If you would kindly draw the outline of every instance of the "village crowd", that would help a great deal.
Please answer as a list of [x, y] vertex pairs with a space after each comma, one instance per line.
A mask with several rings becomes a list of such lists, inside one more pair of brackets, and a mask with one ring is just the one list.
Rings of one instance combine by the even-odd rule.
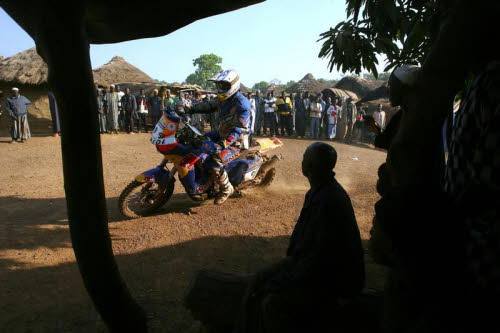
[[[245, 93], [250, 102], [252, 118], [250, 128], [252, 134], [266, 136], [276, 136], [313, 139], [340, 140], [347, 142], [362, 142], [370, 139], [371, 133], [369, 126], [365, 121], [366, 111], [364, 107], [357, 107], [352, 98], [324, 98], [321, 93], [317, 95], [305, 92], [287, 95], [284, 91], [276, 98], [272, 90], [263, 98], [260, 91]], [[187, 109], [201, 102], [214, 98], [214, 94], [206, 94], [193, 90], [173, 93], [165, 87], [155, 89], [149, 94], [142, 88], [137, 96], [132, 94], [129, 87], [122, 91], [119, 85], [110, 85], [109, 88], [102, 86], [96, 86], [96, 94], [99, 118], [99, 133], [117, 134], [121, 132], [130, 134], [146, 132], [158, 122], [164, 112], [176, 111], [180, 107]], [[28, 121], [28, 107], [31, 102], [21, 94], [18, 88], [12, 88], [11, 95], [7, 99], [6, 110], [11, 120], [11, 142], [24, 142], [31, 136]], [[192, 116], [192, 124], [203, 131], [208, 124], [212, 130], [218, 128], [219, 120], [216, 112], [208, 115], [196, 114]], [[53, 93], [48, 93], [54, 136], [58, 136], [60, 132], [59, 114]], [[386, 125], [386, 116], [381, 105], [372, 115], [374, 121], [383, 132]]]
[[[351, 97], [344, 99], [340, 98], [324, 97], [321, 93], [316, 95], [305, 92], [287, 95], [284, 91], [277, 99], [272, 92], [268, 92], [266, 98], [262, 98], [258, 90], [254, 96], [249, 92], [248, 97], [255, 112], [255, 121], [252, 130], [256, 135], [292, 137], [313, 139], [343, 140], [348, 142], [357, 141], [363, 141], [368, 133], [364, 125], [366, 111], [364, 107], [358, 108]], [[378, 110], [373, 115], [375, 121], [382, 130], [385, 126], [385, 113], [380, 105]]]

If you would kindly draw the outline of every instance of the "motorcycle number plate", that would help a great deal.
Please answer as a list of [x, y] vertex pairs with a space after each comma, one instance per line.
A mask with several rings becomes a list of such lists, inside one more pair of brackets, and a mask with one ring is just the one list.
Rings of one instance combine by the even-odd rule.
[[[170, 145], [175, 143], [176, 141], [175, 136], [175, 125], [172, 123], [167, 123], [163, 117], [162, 117], [155, 127], [155, 128], [152, 133], [151, 138], [151, 142], [156, 145]], [[174, 132], [174, 134], [167, 137], [164, 136], [166, 126], [173, 126], [174, 128], [170, 129], [169, 127], [169, 132]]]

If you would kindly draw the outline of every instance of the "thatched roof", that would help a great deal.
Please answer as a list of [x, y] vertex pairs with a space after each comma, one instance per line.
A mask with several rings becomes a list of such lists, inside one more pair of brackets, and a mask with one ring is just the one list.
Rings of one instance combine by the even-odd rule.
[[345, 90], [351, 91], [357, 94], [358, 96], [363, 97], [373, 90], [379, 87], [385, 82], [376, 80], [368, 79], [355, 76], [348, 76], [341, 79], [334, 87], [339, 88]]
[[246, 93], [250, 91], [250, 89], [249, 89], [242, 83], [240, 83], [240, 90], [242, 93]]
[[[0, 80], [14, 84], [40, 85], [46, 84], [47, 80], [48, 68], [44, 61], [37, 53], [35, 47], [27, 50], [0, 61]], [[153, 83], [154, 81], [150, 76], [130, 64], [121, 57], [115, 56], [106, 64], [98, 68], [93, 70], [94, 81], [99, 84], [106, 85], [125, 82], [142, 82]]]
[[11, 82], [14, 84], [18, 84], [39, 85], [47, 82], [48, 68], [44, 61], [37, 53], [35, 47], [22, 52], [0, 61], [0, 81]]
[[266, 94], [272, 91], [274, 96], [276, 97], [276, 96], [280, 95], [282, 91], [284, 91], [285, 90], [281, 86], [273, 84], [270, 84], [267, 89], [265, 93]]
[[189, 90], [203, 91], [204, 90], [201, 86], [197, 85], [186, 84], [172, 83], [174, 84], [169, 84], [165, 85], [166, 87], [172, 91]]
[[363, 103], [374, 100], [383, 99], [385, 99], [389, 97], [389, 89], [387, 85], [388, 84], [384, 84], [379, 87], [369, 92], [364, 96], [360, 102]]
[[355, 102], [359, 100], [359, 97], [354, 92], [336, 88], [327, 88], [323, 90], [322, 89], [322, 93], [325, 99], [327, 97], [335, 98], [333, 97], [338, 97], [344, 99], [348, 99], [346, 98], [351, 97]]
[[290, 87], [286, 90], [289, 94], [290, 93], [309, 92], [314, 94], [318, 94], [319, 93], [324, 89], [328, 87], [328, 84], [322, 83], [315, 79], [315, 78], [311, 73], [307, 73], [301, 80]]
[[109, 62], [100, 67], [93, 70], [94, 81], [103, 84], [109, 84], [125, 82], [136, 82], [151, 83], [155, 81], [148, 75], [126, 61], [122, 57], [114, 56]]

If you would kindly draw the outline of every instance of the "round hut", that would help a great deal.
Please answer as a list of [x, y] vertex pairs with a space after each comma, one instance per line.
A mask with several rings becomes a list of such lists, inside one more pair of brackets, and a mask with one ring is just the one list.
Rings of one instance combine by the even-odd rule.
[[379, 87], [369, 92], [358, 102], [362, 103], [360, 104], [380, 99], [387, 99], [389, 96], [389, 89], [387, 83], [385, 83]]
[[[5, 98], [9, 96], [12, 87], [16, 87], [20, 89], [20, 94], [29, 99], [32, 103], [29, 109], [29, 118], [30, 128], [32, 133], [49, 133], [51, 124], [51, 119], [47, 97], [48, 89], [47, 80], [48, 70], [47, 66], [43, 60], [37, 53], [35, 48], [32, 48], [4, 59], [0, 60], [0, 90], [4, 90], [4, 96], [0, 101], [1, 105], [5, 105]], [[0, 121], [0, 131], [2, 135], [8, 135], [10, 123], [4, 114]]]
[[308, 73], [299, 81], [290, 87], [285, 91], [288, 93], [293, 93], [308, 92], [314, 95], [318, 94], [328, 87], [328, 84], [322, 83], [320, 81], [316, 80], [314, 76], [310, 73]]
[[333, 87], [353, 92], [360, 98], [362, 98], [372, 91], [384, 84], [384, 81], [374, 80], [360, 77], [356, 76], [345, 76]]
[[[29, 109], [29, 120], [31, 132], [35, 134], [47, 134], [51, 133], [51, 118], [47, 96], [49, 89], [47, 82], [48, 68], [44, 61], [37, 53], [35, 47], [27, 50], [4, 59], [0, 61], [0, 90], [4, 90], [4, 96], [0, 101], [3, 106], [5, 103], [5, 97], [9, 94], [12, 87], [16, 87], [20, 89], [20, 93], [29, 99], [32, 103]], [[115, 56], [109, 62], [102, 66], [93, 70], [94, 76], [94, 80], [97, 84], [108, 86], [111, 84], [119, 84], [123, 89], [132, 83], [138, 88], [131, 93], [137, 94], [141, 86], [155, 84], [155, 81], [145, 73], [130, 64], [120, 57]], [[7, 135], [9, 127], [4, 117], [0, 117], [0, 131], [3, 135]]]
[[334, 101], [335, 98], [337, 98], [341, 101], [343, 101], [350, 97], [351, 98], [352, 98], [354, 102], [358, 102], [359, 98], [357, 94], [351, 91], [341, 89], [337, 88], [326, 88], [321, 91], [325, 100], [329, 97]]

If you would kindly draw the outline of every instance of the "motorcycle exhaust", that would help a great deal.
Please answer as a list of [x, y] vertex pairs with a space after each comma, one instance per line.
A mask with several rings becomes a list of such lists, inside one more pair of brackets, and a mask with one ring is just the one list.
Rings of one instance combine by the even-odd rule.
[[261, 170], [261, 172], [265, 173], [274, 167], [278, 161], [282, 160], [283, 158], [281, 154], [277, 155], [275, 155], [267, 162], [263, 164], [260, 170]]

